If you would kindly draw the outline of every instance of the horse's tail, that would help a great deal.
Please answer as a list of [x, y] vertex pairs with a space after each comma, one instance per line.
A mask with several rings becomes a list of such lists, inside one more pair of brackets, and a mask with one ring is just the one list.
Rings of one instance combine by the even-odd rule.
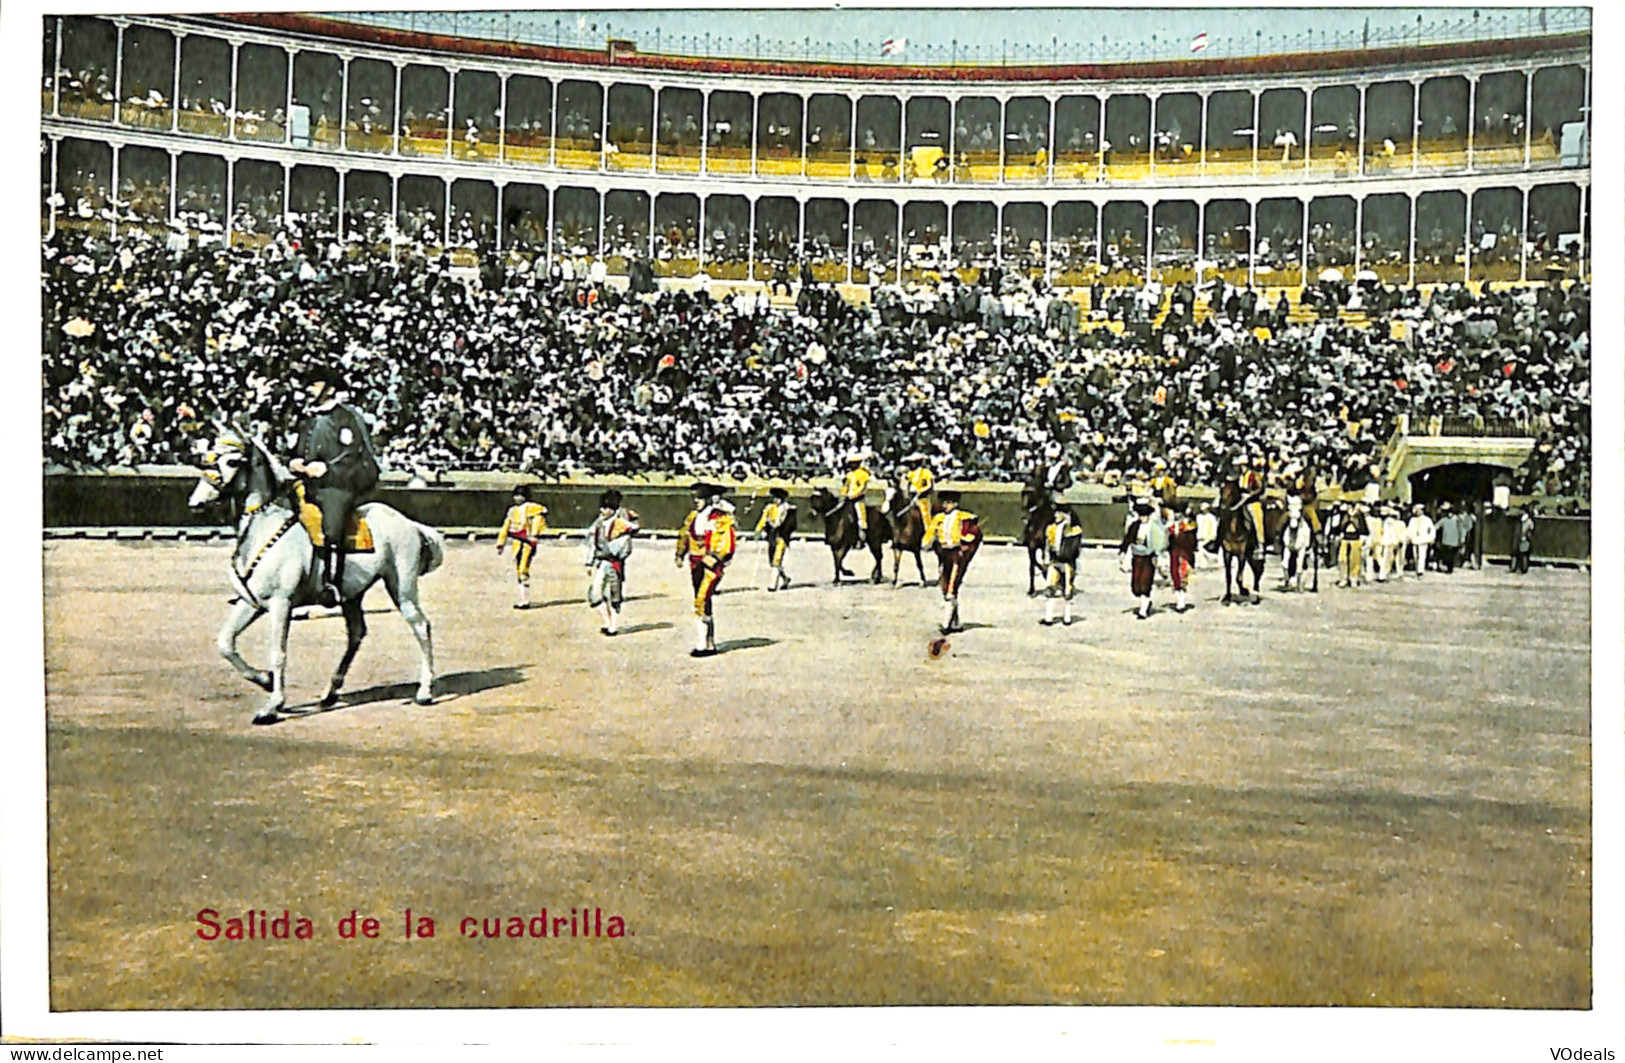
[[445, 542], [443, 533], [436, 529], [418, 523], [417, 528], [420, 538], [419, 575], [425, 575], [434, 571], [443, 564], [445, 556]]

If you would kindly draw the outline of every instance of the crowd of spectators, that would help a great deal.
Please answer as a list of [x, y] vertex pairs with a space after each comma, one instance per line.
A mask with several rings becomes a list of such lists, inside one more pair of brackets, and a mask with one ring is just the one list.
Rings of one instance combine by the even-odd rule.
[[772, 303], [766, 293], [621, 292], [605, 283], [601, 264], [487, 255], [467, 271], [435, 248], [382, 257], [359, 237], [334, 240], [324, 214], [291, 218], [268, 242], [246, 247], [126, 227], [116, 240], [64, 225], [44, 248], [44, 445], [46, 462], [73, 467], [188, 462], [216, 416], [250, 422], [281, 443], [297, 421], [296, 365], [338, 361], [386, 468], [430, 476], [442, 469], [520, 469], [548, 477], [585, 473], [803, 477], [831, 475], [851, 450], [872, 450], [886, 470], [915, 449], [931, 454], [940, 475], [961, 479], [1021, 480], [1059, 440], [1084, 480], [1110, 484], [1148, 475], [1161, 459], [1181, 484], [1217, 484], [1242, 454], [1265, 453], [1277, 467], [1303, 462], [1351, 491], [1368, 483], [1401, 416], [1417, 431], [1517, 428], [1540, 441], [1517, 486], [1524, 492], [1590, 498], [1589, 286], [1578, 284], [1475, 293], [1457, 284], [1432, 290], [1329, 282], [1306, 291], [1301, 308], [1225, 283], [1092, 291], [1088, 312], [1023, 271], [984, 270], [976, 284], [947, 280], [876, 287], [869, 304], [851, 304], [801, 270], [793, 309]]

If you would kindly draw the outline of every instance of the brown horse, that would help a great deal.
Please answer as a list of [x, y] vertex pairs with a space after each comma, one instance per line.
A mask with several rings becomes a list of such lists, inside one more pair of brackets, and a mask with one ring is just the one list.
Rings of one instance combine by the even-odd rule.
[[1029, 582], [1028, 597], [1037, 595], [1036, 577], [1042, 573], [1043, 566], [1040, 560], [1046, 548], [1046, 530], [1054, 520], [1055, 510], [1049, 492], [1029, 485], [1022, 490], [1022, 503], [1026, 516], [1022, 537], [1022, 542], [1027, 552], [1029, 564], [1028, 572]]
[[866, 542], [860, 537], [858, 525], [852, 504], [821, 487], [814, 490], [809, 500], [809, 507], [814, 514], [823, 519], [825, 527], [825, 540], [831, 551], [835, 572], [834, 582], [839, 585], [842, 577], [854, 577], [853, 573], [844, 567], [843, 562], [848, 553], [859, 546], [865, 546], [873, 557], [874, 565], [871, 581], [877, 584], [882, 581], [882, 547], [891, 537], [890, 528], [880, 508], [866, 503], [868, 531]]
[[[1220, 489], [1218, 546], [1224, 558], [1226, 588], [1223, 603], [1228, 606], [1238, 599], [1232, 587], [1243, 603], [1256, 604], [1261, 601], [1259, 594], [1264, 566], [1264, 544], [1259, 543], [1255, 526], [1242, 501], [1241, 488], [1235, 481], [1228, 481]], [[1253, 575], [1253, 590], [1247, 591], [1245, 576], [1249, 568]]]
[[911, 553], [915, 559], [921, 587], [928, 585], [923, 571], [922, 546], [926, 529], [926, 521], [908, 491], [899, 486], [893, 491], [886, 515], [890, 524], [894, 559], [893, 586], [899, 586], [901, 561], [904, 553]]

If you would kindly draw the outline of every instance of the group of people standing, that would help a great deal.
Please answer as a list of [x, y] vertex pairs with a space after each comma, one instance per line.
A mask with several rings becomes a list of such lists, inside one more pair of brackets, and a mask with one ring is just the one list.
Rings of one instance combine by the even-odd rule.
[[1463, 559], [1464, 548], [1470, 552], [1477, 519], [1471, 511], [1457, 512], [1451, 502], [1440, 502], [1436, 521], [1423, 504], [1415, 504], [1407, 521], [1400, 506], [1356, 504], [1339, 508], [1331, 517], [1332, 536], [1337, 545], [1338, 586], [1353, 588], [1371, 582], [1386, 582], [1391, 578], [1403, 577], [1408, 569], [1419, 579], [1429, 567], [1430, 554], [1439, 570], [1449, 574]]

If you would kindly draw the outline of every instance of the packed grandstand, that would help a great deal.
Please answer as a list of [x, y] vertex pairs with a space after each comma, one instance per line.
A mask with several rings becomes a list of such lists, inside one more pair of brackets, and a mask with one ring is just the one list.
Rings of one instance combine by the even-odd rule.
[[292, 367], [338, 360], [387, 467], [427, 477], [452, 469], [633, 476], [652, 472], [799, 479], [831, 474], [851, 450], [872, 450], [886, 466], [921, 450], [951, 479], [1018, 480], [1059, 440], [1086, 479], [1110, 485], [1147, 477], [1160, 460], [1181, 483], [1214, 484], [1244, 452], [1312, 466], [1349, 491], [1370, 483], [1393, 429], [1535, 436], [1517, 491], [1589, 499], [1588, 34], [1567, 23], [1500, 38], [1207, 61], [1078, 66], [945, 68], [689, 59], [482, 41], [299, 15], [228, 19], [46, 19], [42, 146], [45, 461], [70, 468], [185, 463], [216, 416], [250, 420], [278, 437], [297, 420]]

